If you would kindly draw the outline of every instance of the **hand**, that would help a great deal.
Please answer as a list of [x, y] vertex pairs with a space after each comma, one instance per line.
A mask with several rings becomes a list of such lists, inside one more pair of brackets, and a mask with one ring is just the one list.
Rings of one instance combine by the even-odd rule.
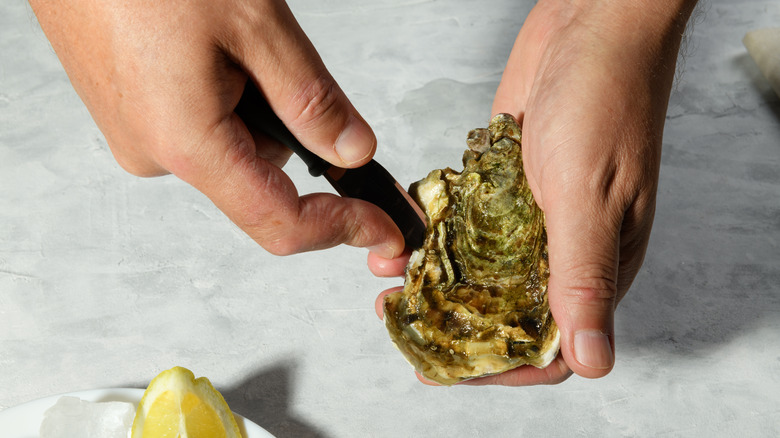
[[173, 173], [208, 196], [232, 220], [268, 251], [279, 255], [329, 247], [341, 243], [370, 248], [378, 259], [394, 259], [405, 247], [401, 233], [384, 212], [369, 203], [328, 194], [313, 194], [299, 197], [293, 183], [281, 169], [291, 154], [283, 146], [256, 132], [250, 132], [234, 112], [247, 80], [253, 80], [281, 119], [305, 146], [331, 163], [343, 167], [358, 167], [371, 159], [377, 143], [373, 133], [332, 78], [285, 3], [279, 0], [195, 0], [184, 2], [73, 0], [31, 0], [31, 4], [76, 90], [104, 134], [119, 165], [137, 176], [154, 176]]
[[[562, 382], [574, 372], [590, 379], [607, 375], [614, 365], [613, 313], [617, 304], [627, 292], [643, 261], [653, 220], [663, 129], [681, 36], [695, 2], [682, 0], [627, 3], [610, 1], [585, 3], [542, 0], [531, 11], [518, 36], [494, 100], [492, 113], [511, 113], [522, 122], [524, 167], [536, 201], [546, 214], [550, 271], [548, 294], [551, 310], [561, 332], [561, 355], [543, 371], [527, 365], [499, 375], [463, 382], [469, 384], [497, 384], [513, 386]], [[391, 269], [373, 268], [389, 275]], [[377, 302], [377, 310], [381, 313], [381, 299], [385, 291]]]

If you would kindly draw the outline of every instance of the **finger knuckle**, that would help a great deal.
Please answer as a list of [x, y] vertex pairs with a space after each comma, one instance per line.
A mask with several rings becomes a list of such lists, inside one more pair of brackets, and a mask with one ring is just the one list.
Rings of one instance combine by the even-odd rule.
[[280, 256], [287, 256], [299, 253], [306, 250], [300, 237], [300, 233], [293, 222], [289, 219], [269, 214], [264, 214], [255, 217], [249, 222], [240, 225], [260, 246], [273, 255]]
[[132, 175], [146, 178], [160, 176], [168, 173], [166, 170], [148, 157], [130, 148], [111, 142], [109, 146], [116, 162], [123, 170]]
[[360, 214], [354, 211], [350, 211], [345, 214], [344, 221], [344, 240], [352, 243], [357, 246], [363, 246], [364, 243], [369, 241], [373, 238], [380, 237], [363, 225], [365, 224], [364, 220]]
[[340, 100], [341, 92], [338, 86], [332, 78], [326, 74], [321, 74], [308, 82], [293, 95], [291, 107], [294, 112], [291, 116], [292, 123], [300, 129], [305, 131], [317, 129], [324, 124], [329, 123], [333, 115], [338, 111]]
[[388, 234], [380, 227], [376, 226], [376, 219], [372, 218], [373, 213], [368, 209], [372, 208], [360, 202], [349, 202], [348, 207], [341, 210], [341, 223], [343, 224], [341, 240], [352, 246], [364, 247], [376, 242], [380, 242], [386, 240]]
[[591, 283], [602, 283], [598, 285], [589, 286], [587, 285], [579, 286], [574, 286], [565, 288], [564, 293], [568, 303], [576, 305], [593, 305], [601, 307], [614, 307], [617, 293], [617, 290], [613, 281], [605, 279], [603, 279]]
[[130, 174], [134, 176], [141, 177], [152, 177], [157, 175], [153, 172], [146, 166], [142, 165], [135, 160], [129, 158], [123, 155], [115, 154], [114, 153], [114, 157], [118, 165], [125, 171]]
[[564, 360], [560, 356], [555, 359], [553, 364], [557, 366], [550, 366], [545, 368], [544, 371], [547, 378], [544, 383], [548, 384], [553, 385], [561, 383], [565, 381], [573, 375], [573, 371], [567, 366]]
[[208, 125], [202, 126], [198, 129], [193, 129], [188, 137], [179, 137], [167, 134], [150, 141], [149, 146], [158, 162], [175, 175], [200, 189], [209, 184], [220, 184], [231, 170], [245, 171], [250, 166], [252, 171], [258, 173], [255, 145], [252, 138], [237, 128], [238, 121], [230, 116]]
[[260, 213], [254, 213], [251, 218], [246, 220], [242, 227], [247, 230], [248, 234], [267, 251], [272, 254], [278, 256], [286, 256], [303, 252], [309, 249], [306, 245], [305, 238], [305, 232], [301, 230], [296, 218], [292, 217], [288, 213], [286, 208], [282, 208]]
[[252, 238], [258, 243], [267, 251], [273, 255], [280, 256], [287, 256], [299, 253], [305, 250], [299, 231], [292, 219], [280, 215], [268, 214], [263, 214], [254, 218], [254, 221], [250, 223], [245, 227]]
[[301, 252], [300, 244], [294, 241], [295, 240], [288, 237], [286, 238], [273, 239], [262, 244], [264, 249], [273, 255], [278, 256], [289, 256]]

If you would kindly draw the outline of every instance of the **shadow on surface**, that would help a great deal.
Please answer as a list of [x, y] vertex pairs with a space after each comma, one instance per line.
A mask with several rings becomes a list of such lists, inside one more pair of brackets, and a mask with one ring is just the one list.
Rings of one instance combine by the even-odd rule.
[[762, 263], [715, 262], [709, 261], [686, 262], [678, 260], [678, 265], [673, 267], [669, 263], [675, 260], [656, 261], [661, 256], [648, 253], [649, 259], [635, 285], [620, 305], [616, 313], [616, 334], [621, 341], [654, 356], [661, 350], [672, 356], [699, 357], [729, 345], [738, 339], [744, 339], [747, 343], [759, 341], [749, 335], [772, 323], [769, 320], [780, 305], [780, 269], [768, 262]]
[[235, 387], [227, 388], [221, 391], [231, 410], [259, 425], [270, 433], [279, 438], [293, 437], [310, 438], [323, 438], [327, 436], [314, 426], [295, 416], [290, 410], [292, 386], [293, 382], [291, 376], [293, 365], [288, 363], [280, 363], [273, 367], [257, 371]]
[[777, 313], [780, 308], [780, 265], [778, 261], [780, 238], [780, 174], [776, 171], [780, 153], [777, 142], [777, 124], [780, 120], [780, 99], [746, 52], [729, 60], [740, 78], [727, 87], [712, 88], [712, 81], [689, 78], [689, 85], [676, 96], [676, 118], [667, 121], [668, 130], [664, 140], [655, 222], [645, 262], [633, 286], [616, 311], [616, 337], [644, 360], [655, 361], [660, 367], [669, 355], [693, 359], [720, 353], [730, 355], [762, 347], [778, 330]]

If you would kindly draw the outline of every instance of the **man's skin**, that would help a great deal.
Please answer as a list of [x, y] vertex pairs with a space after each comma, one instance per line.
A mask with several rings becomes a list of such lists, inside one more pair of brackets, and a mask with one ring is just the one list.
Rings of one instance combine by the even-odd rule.
[[[371, 204], [326, 194], [299, 195], [282, 168], [290, 152], [267, 138], [249, 131], [233, 111], [248, 79], [254, 81], [286, 125], [306, 147], [337, 166], [356, 167], [368, 162], [376, 148], [375, 136], [330, 75], [285, 3], [279, 0], [194, 0], [183, 2], [76, 0], [29, 0], [75, 88], [105, 136], [120, 166], [139, 177], [173, 173], [207, 195], [226, 215], [269, 252], [280, 255], [331, 247], [341, 243], [369, 248], [368, 268], [377, 276], [399, 276], [408, 258], [401, 234], [386, 214]], [[496, 376], [472, 380], [468, 384], [524, 385], [561, 382], [573, 373], [594, 379], [608, 374], [614, 365], [613, 311], [634, 280], [644, 257], [653, 221], [664, 123], [680, 42], [696, 0], [540, 0], [526, 19], [517, 38], [494, 100], [492, 113], [512, 113], [522, 122], [524, 166], [536, 201], [546, 214], [551, 275], [548, 290], [551, 309], [561, 332], [561, 355], [545, 370], [525, 366]], [[376, 301], [381, 316], [381, 297]]]

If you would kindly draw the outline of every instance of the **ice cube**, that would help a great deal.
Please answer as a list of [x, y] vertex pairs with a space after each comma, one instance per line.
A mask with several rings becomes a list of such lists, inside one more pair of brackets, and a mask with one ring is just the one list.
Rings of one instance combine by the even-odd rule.
[[59, 398], [57, 402], [45, 412], [40, 428], [40, 438], [127, 438], [134, 418], [135, 408], [133, 404], [122, 402], [89, 402], [70, 396], [64, 396]]

